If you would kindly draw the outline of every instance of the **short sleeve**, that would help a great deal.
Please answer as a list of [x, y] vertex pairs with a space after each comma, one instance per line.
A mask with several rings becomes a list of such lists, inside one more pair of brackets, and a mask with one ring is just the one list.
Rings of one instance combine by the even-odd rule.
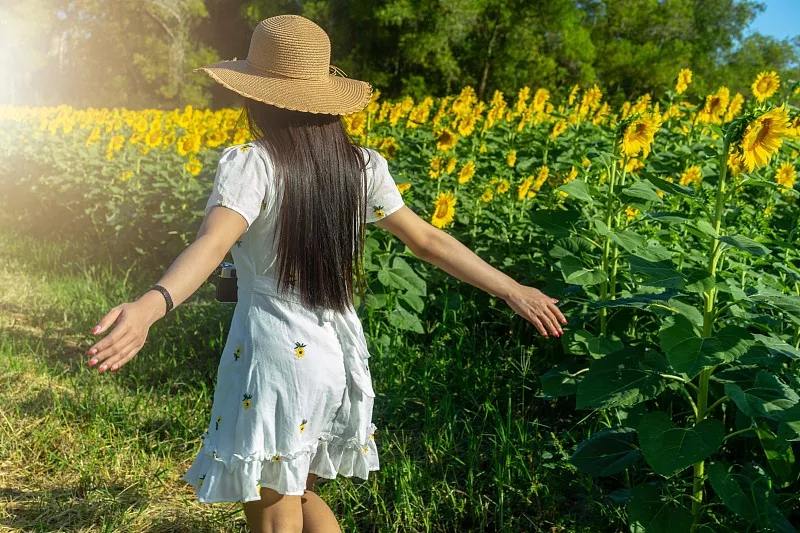
[[375, 222], [393, 213], [405, 205], [397, 186], [389, 171], [387, 160], [374, 150], [367, 150], [370, 160], [367, 166], [367, 189], [368, 187], [366, 222]]
[[265, 161], [258, 152], [258, 148], [249, 144], [227, 148], [223, 153], [219, 162], [213, 186], [205, 210], [206, 216], [213, 206], [223, 206], [238, 212], [247, 222], [246, 232], [261, 212], [266, 194], [268, 169]]

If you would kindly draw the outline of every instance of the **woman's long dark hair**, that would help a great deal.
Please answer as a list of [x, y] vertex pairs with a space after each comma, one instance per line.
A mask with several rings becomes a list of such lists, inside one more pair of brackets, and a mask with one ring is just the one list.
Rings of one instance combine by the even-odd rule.
[[268, 152], [275, 171], [276, 182], [284, 186], [277, 232], [280, 236], [277, 252], [277, 280], [279, 292], [284, 293], [291, 287], [298, 287], [303, 305], [316, 309], [330, 309], [344, 313], [353, 301], [354, 273], [360, 295], [363, 299], [363, 268], [364, 226], [366, 219], [366, 174], [364, 158], [360, 148], [352, 142], [345, 130], [340, 116], [293, 111], [246, 99], [245, 110], [251, 134]]

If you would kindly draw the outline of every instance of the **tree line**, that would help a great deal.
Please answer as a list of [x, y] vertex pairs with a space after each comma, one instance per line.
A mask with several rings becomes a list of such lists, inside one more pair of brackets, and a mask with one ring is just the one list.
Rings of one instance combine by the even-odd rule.
[[776, 69], [783, 80], [800, 80], [800, 36], [783, 40], [747, 31], [750, 24], [765, 7], [761, 2], [742, 0], [30, 0], [0, 5], [0, 104], [145, 107], [169, 108], [186, 105], [219, 107], [235, 104], [237, 99], [194, 68], [219, 60], [246, 57], [253, 28], [260, 20], [277, 14], [296, 13], [316, 21], [332, 38], [332, 62], [350, 76], [369, 81], [387, 97], [453, 94], [469, 84], [486, 100], [498, 89], [511, 97], [523, 86], [566, 92], [575, 84], [585, 87], [597, 83], [613, 104], [648, 93], [657, 98], [673, 85], [680, 68], [690, 68], [694, 74], [690, 91], [700, 98], [722, 86], [745, 93], [759, 71]]

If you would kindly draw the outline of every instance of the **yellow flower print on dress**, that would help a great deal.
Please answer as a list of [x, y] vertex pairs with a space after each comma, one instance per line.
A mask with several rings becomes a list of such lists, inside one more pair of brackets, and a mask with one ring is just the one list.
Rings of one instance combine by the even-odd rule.
[[296, 341], [295, 346], [295, 354], [297, 358], [303, 358], [305, 354], [305, 350], [303, 349], [307, 346]]
[[241, 354], [242, 350], [242, 346], [240, 344], [240, 347], [239, 345], [234, 353], [234, 359], [237, 360], [238, 360]]
[[281, 457], [280, 454], [276, 454], [272, 459], [273, 462], [279, 462]]
[[242, 404], [243, 402], [244, 409], [248, 409], [251, 407], [252, 403], [251, 401], [252, 395], [244, 394]]
[[301, 424], [300, 425], [300, 433], [302, 434], [305, 428], [307, 423], [307, 419], [303, 419]]
[[220, 422], [221, 424], [222, 419], [221, 415], [219, 415], [215, 425], [215, 429], [218, 430], [219, 428]]
[[242, 243], [243, 242], [241, 238], [240, 238], [236, 240], [235, 243], [237, 246], [241, 247]]
[[256, 487], [258, 492], [260, 492], [262, 487], [261, 486], [260, 480], [257, 480], [256, 483]]
[[261, 210], [265, 210], [266, 208], [266, 203], [267, 202], [263, 201], [261, 203]]
[[253, 147], [250, 145], [243, 145], [245, 146], [241, 146], [240, 149], [241, 152], [245, 152], [251, 149]]
[[384, 209], [382, 205], [377, 205], [379, 206], [373, 206], [373, 210], [376, 217], [379, 219], [384, 217]]
[[[369, 446], [368, 445], [363, 448], [362, 453], [366, 454], [369, 450]], [[374, 441], [374, 433], [370, 435], [370, 439], [373, 441]]]

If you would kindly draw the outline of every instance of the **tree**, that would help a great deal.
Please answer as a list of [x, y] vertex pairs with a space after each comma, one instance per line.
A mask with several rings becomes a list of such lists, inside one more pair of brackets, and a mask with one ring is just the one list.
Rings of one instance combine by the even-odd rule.
[[[210, 104], [210, 95], [204, 88], [213, 83], [205, 77], [195, 76], [188, 81], [187, 76], [193, 68], [218, 59], [216, 53], [211, 47], [191, 38], [195, 26], [206, 14], [203, 0], [35, 0], [7, 9], [16, 17], [13, 26], [38, 30], [23, 35], [14, 43], [28, 54], [40, 58], [26, 73], [28, 91], [20, 101], [25, 103], [46, 104], [71, 103], [78, 106], [119, 106], [138, 107], [158, 105], [172, 107], [189, 103], [200, 106]], [[41, 18], [31, 16], [32, 5], [42, 14]], [[48, 36], [49, 47], [44, 47], [42, 36]], [[14, 82], [15, 86], [21, 83], [18, 77]]]

